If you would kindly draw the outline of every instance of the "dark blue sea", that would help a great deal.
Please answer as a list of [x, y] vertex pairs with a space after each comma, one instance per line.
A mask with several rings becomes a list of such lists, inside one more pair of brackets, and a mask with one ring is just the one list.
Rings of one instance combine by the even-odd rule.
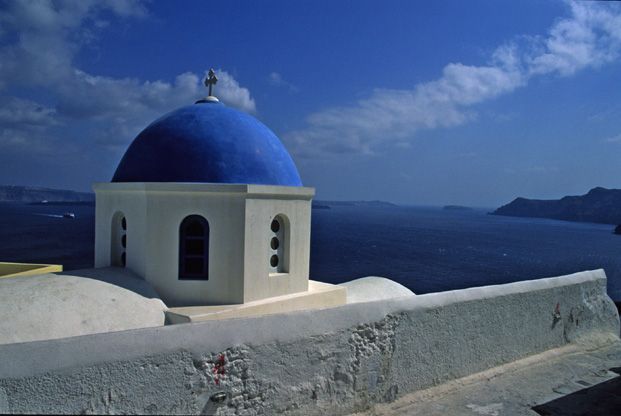
[[[339, 283], [363, 276], [374, 275], [388, 277], [401, 283], [418, 294], [555, 276], [589, 269], [604, 268], [607, 274], [609, 294], [616, 300], [621, 300], [621, 236], [612, 234], [613, 225], [567, 222], [554, 220], [506, 217], [488, 215], [486, 210], [455, 211], [438, 208], [375, 206], [334, 206], [329, 209], [313, 209], [310, 278], [331, 283]], [[62, 263], [67, 270], [93, 266], [94, 206], [63, 206], [12, 204], [0, 204], [0, 261]], [[62, 218], [62, 214], [68, 211], [75, 212], [75, 220]]]

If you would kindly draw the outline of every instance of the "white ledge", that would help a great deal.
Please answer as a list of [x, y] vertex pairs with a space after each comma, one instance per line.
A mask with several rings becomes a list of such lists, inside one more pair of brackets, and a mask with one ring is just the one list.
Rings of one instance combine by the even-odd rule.
[[205, 192], [229, 194], [243, 194], [247, 196], [265, 197], [276, 196], [293, 196], [302, 199], [311, 199], [315, 194], [315, 189], [311, 187], [246, 184], [194, 183], [160, 182], [106, 182], [104, 183], [93, 183], [93, 189], [96, 193], [101, 192], [139, 192], [152, 193], [163, 192], [167, 193], [176, 192]]

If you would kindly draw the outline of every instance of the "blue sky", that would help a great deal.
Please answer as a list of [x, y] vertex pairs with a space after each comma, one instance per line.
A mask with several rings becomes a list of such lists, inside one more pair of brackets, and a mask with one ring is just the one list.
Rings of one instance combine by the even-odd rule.
[[457, 1], [437, 2], [391, 1], [300, 1], [160, 2], [67, 0], [63, 1], [0, 1], [0, 183], [88, 190], [92, 182], [109, 181], [128, 144], [148, 123], [163, 114], [206, 95], [201, 80], [211, 65], [220, 72], [216, 93], [226, 104], [251, 113], [273, 129], [292, 153], [306, 186], [316, 186], [318, 199], [380, 199], [415, 205], [458, 204], [493, 207], [517, 197], [550, 198], [583, 193], [593, 186], [621, 187], [621, 5], [607, 2], [527, 1]]

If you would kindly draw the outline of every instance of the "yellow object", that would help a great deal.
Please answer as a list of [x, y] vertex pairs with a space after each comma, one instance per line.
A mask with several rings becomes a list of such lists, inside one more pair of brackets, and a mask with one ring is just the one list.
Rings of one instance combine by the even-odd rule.
[[345, 287], [309, 280], [309, 286], [307, 291], [248, 302], [243, 304], [229, 305], [178, 307], [169, 308], [166, 314], [168, 323], [174, 324], [211, 320], [257, 316], [305, 310], [330, 308], [345, 305], [347, 301], [346, 291]]
[[63, 266], [61, 265], [40, 264], [20, 263], [0, 262], [0, 278], [14, 277], [36, 275], [63, 271]]

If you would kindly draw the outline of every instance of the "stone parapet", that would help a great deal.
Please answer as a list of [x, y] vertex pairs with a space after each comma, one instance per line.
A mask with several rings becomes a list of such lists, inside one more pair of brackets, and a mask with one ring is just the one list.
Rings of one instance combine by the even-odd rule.
[[333, 415], [365, 410], [375, 403], [392, 401], [408, 393], [436, 385], [571, 343], [605, 344], [619, 341], [619, 318], [615, 305], [606, 293], [606, 275], [601, 269], [560, 277], [347, 305], [336, 308], [257, 317], [209, 321], [37, 342], [0, 346], [0, 411], [15, 413], [116, 413], [267, 414]]

